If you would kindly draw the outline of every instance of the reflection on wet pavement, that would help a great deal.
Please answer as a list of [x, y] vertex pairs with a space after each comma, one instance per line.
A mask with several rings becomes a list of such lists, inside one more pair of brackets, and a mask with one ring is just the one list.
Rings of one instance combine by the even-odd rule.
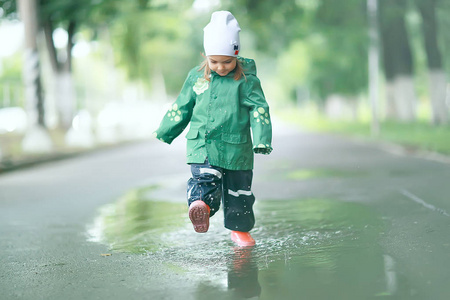
[[131, 191], [116, 202], [105, 206], [100, 209], [100, 214], [96, 219], [94, 224], [90, 228], [88, 234], [91, 241], [105, 242], [110, 245], [111, 250], [121, 251], [135, 253], [141, 253], [158, 249], [160, 241], [159, 238], [161, 234], [174, 228], [177, 228], [184, 223], [185, 206], [183, 205], [166, 202], [156, 201], [145, 201], [142, 195], [146, 193], [148, 189], [140, 189]]
[[333, 299], [402, 298], [409, 299], [414, 298], [407, 287], [397, 277], [394, 258], [385, 254], [378, 241], [384, 229], [382, 221], [369, 207], [361, 204], [327, 199], [300, 199], [258, 202], [255, 207], [257, 223], [252, 233], [258, 244], [252, 248], [236, 248], [230, 240], [229, 231], [224, 228], [220, 214], [212, 218], [210, 229], [207, 234], [195, 234], [187, 216], [186, 204], [143, 199], [141, 191], [134, 191], [117, 202], [102, 209], [95, 223], [89, 230], [91, 240], [109, 244], [112, 250], [124, 252], [146, 254], [149, 260], [156, 259], [165, 263], [169, 272], [184, 274], [189, 278], [197, 280], [198, 292], [194, 299], [242, 299], [246, 298], [265, 299]]
[[259, 297], [261, 293], [261, 287], [258, 278], [258, 265], [253, 252], [256, 251], [254, 247], [234, 247], [232, 258], [228, 263], [228, 288], [234, 291], [235, 295], [242, 298], [249, 299], [247, 298]]

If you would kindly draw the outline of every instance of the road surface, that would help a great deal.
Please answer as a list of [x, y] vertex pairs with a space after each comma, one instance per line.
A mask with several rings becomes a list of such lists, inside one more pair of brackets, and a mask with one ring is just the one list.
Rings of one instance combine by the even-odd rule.
[[189, 176], [189, 169], [184, 162], [184, 138], [179, 138], [171, 146], [152, 140], [70, 158], [0, 175], [0, 299], [340, 299], [450, 299], [450, 257], [450, 200], [450, 163], [400, 153], [393, 148], [337, 137], [309, 133], [275, 124], [274, 151], [270, 156], [256, 156], [253, 191], [257, 198], [255, 209], [257, 222], [253, 234], [257, 242], [256, 247], [248, 249], [236, 248], [231, 242], [220, 213], [212, 218], [210, 232], [200, 235], [193, 231], [186, 214], [185, 198], [185, 183]]

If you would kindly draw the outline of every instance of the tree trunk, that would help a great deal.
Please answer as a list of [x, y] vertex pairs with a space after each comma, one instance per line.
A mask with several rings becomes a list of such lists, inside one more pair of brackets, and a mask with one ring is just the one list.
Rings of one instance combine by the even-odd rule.
[[65, 71], [61, 71], [54, 74], [54, 89], [56, 104], [58, 113], [59, 125], [62, 129], [68, 130], [72, 125], [72, 121], [74, 114], [75, 108], [75, 94], [72, 76], [70, 72]]
[[43, 23], [44, 33], [47, 49], [49, 54], [49, 58], [52, 69], [54, 73], [58, 72], [59, 68], [59, 65], [57, 57], [57, 53], [53, 40], [53, 25], [51, 21], [47, 20]]
[[436, 0], [415, 0], [417, 6], [422, 17], [422, 28], [427, 58], [429, 81], [430, 99], [432, 111], [432, 120], [434, 124], [446, 124], [449, 120], [449, 108], [446, 104], [446, 77], [442, 61], [441, 53], [438, 46], [436, 14]]
[[394, 80], [389, 80], [386, 84], [386, 94], [388, 105], [387, 117], [398, 121], [405, 122], [409, 122], [415, 120], [416, 110], [416, 104], [415, 100], [416, 98], [414, 86], [414, 81], [412, 76], [407, 76], [397, 75]]
[[65, 64], [65, 69], [66, 71], [71, 73], [72, 71], [72, 50], [74, 45], [74, 41], [73, 41], [76, 30], [76, 24], [73, 20], [69, 22], [67, 33], [68, 31], [68, 42], [66, 52], [67, 50], [67, 60]]
[[401, 121], [411, 121], [415, 120], [416, 114], [416, 96], [413, 81], [413, 65], [411, 51], [405, 23], [406, 0], [380, 0], [380, 15], [381, 35], [383, 54], [383, 63], [385, 75], [387, 82], [386, 94], [387, 104], [387, 117]]
[[430, 96], [432, 112], [432, 121], [434, 125], [443, 124], [448, 124], [449, 120], [449, 106], [446, 100], [447, 96], [447, 81], [446, 74], [444, 70], [429, 70], [429, 78]]
[[25, 84], [26, 104], [29, 117], [32, 124], [36, 123], [45, 128], [44, 103], [42, 94], [41, 77], [39, 60], [39, 56], [36, 39], [38, 30], [37, 13], [37, 6], [35, 0], [26, 1], [24, 0], [19, 1], [20, 9], [20, 14], [24, 23], [25, 31], [25, 44], [24, 67], [23, 73]]
[[72, 75], [72, 57], [71, 53], [74, 45], [73, 38], [75, 33], [76, 25], [75, 21], [70, 21], [67, 29], [68, 35], [68, 41], [66, 51], [67, 54], [65, 62], [58, 62], [58, 54], [53, 39], [53, 33], [54, 29], [52, 23], [49, 19], [44, 22], [44, 32], [53, 72], [54, 78], [52, 91], [54, 94], [54, 98], [56, 102], [56, 106], [58, 113], [59, 127], [60, 127], [66, 130], [70, 128], [72, 124], [72, 120], [74, 115], [76, 98]]
[[367, 7], [369, 26], [369, 40], [368, 63], [368, 70], [369, 96], [371, 108], [371, 134], [374, 136], [378, 136], [380, 132], [379, 117], [378, 113], [379, 101], [379, 36], [378, 13], [378, 0], [367, 0]]
[[27, 132], [22, 142], [22, 148], [24, 152], [31, 152], [35, 153], [52, 151], [52, 142], [45, 127], [44, 104], [42, 93], [39, 60], [39, 55], [37, 47], [37, 34], [38, 30], [37, 13], [37, 5], [36, 0], [21, 0], [19, 3], [19, 9], [21, 18], [24, 24], [25, 38], [25, 47], [24, 76], [25, 88], [26, 106], [28, 118], [28, 127]]

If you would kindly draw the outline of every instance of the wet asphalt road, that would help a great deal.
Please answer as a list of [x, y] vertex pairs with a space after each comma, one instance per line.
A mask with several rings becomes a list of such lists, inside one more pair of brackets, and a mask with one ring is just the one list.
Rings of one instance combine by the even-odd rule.
[[[257, 223], [253, 233], [258, 245], [252, 249], [241, 249], [233, 247], [219, 213], [212, 220], [210, 231], [206, 234], [194, 234], [185, 213], [184, 192], [190, 169], [184, 164], [184, 138], [179, 138], [171, 147], [154, 140], [89, 154], [0, 175], [0, 299], [335, 299], [450, 299], [450, 236], [450, 163], [399, 153], [394, 148], [364, 143], [353, 140], [301, 132], [281, 126], [275, 126], [274, 151], [270, 156], [256, 156], [253, 191], [258, 199], [255, 208]], [[122, 197], [131, 191], [142, 191], [133, 197]]]

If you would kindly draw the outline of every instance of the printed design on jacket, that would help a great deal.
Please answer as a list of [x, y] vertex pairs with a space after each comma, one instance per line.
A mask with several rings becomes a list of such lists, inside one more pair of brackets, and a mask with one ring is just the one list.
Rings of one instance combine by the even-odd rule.
[[181, 119], [181, 112], [182, 111], [178, 110], [178, 106], [176, 103], [172, 105], [171, 109], [168, 110], [167, 115], [167, 116], [170, 120], [171, 121], [179, 122]]
[[259, 107], [253, 114], [253, 115], [257, 122], [261, 122], [263, 125], [268, 124], [270, 124], [270, 120], [269, 115], [265, 110], [263, 107]]
[[205, 78], [201, 77], [199, 77], [193, 87], [194, 92], [198, 95], [199, 95], [206, 91], [209, 87], [209, 83]]

